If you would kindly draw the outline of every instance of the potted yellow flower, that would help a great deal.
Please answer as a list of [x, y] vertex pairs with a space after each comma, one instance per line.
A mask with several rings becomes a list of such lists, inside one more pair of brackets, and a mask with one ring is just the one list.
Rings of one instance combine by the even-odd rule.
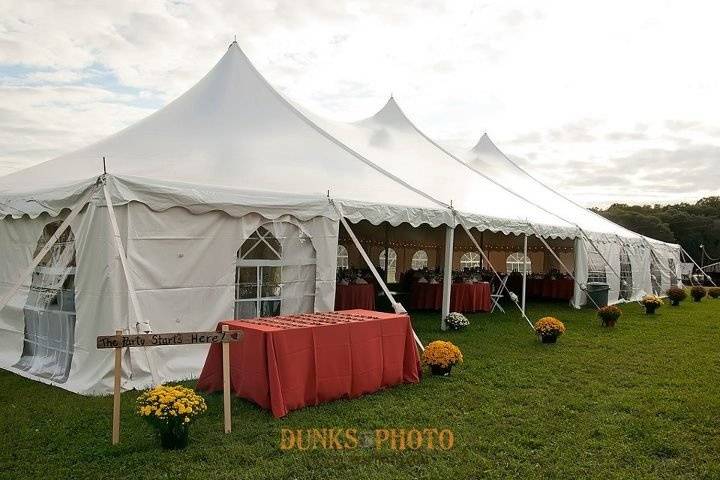
[[160, 438], [162, 447], [166, 449], [181, 449], [186, 447], [188, 443], [190, 422], [198, 415], [206, 411], [207, 407], [204, 399], [193, 390], [182, 386], [168, 386], [156, 386], [144, 392], [137, 399], [137, 413], [155, 428]]
[[646, 314], [651, 315], [655, 313], [656, 309], [663, 305], [663, 299], [655, 295], [647, 295], [642, 298], [640, 302], [645, 308]]
[[701, 302], [701, 301], [706, 295], [706, 290], [704, 287], [700, 286], [693, 286], [690, 291], [690, 293], [693, 298], [694, 302]]
[[463, 357], [459, 348], [450, 342], [437, 340], [430, 343], [426, 348], [422, 355], [423, 363], [429, 366], [433, 375], [440, 375], [447, 376], [454, 365], [463, 363]]
[[666, 292], [668, 297], [671, 301], [671, 306], [679, 306], [681, 301], [685, 300], [687, 298], [687, 294], [684, 288], [679, 288], [681, 287], [673, 286]]
[[603, 307], [598, 310], [598, 316], [601, 320], [603, 326], [610, 327], [610, 328], [614, 327], [617, 321], [622, 314], [622, 310], [616, 306], [612, 305], [607, 306]]
[[537, 321], [534, 326], [536, 332], [543, 343], [556, 343], [557, 337], [563, 334], [566, 330], [564, 324], [556, 318], [552, 317], [544, 317]]

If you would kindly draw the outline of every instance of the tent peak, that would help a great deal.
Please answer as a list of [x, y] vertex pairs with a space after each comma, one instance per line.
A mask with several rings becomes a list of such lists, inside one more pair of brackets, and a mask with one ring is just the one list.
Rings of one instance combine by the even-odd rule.
[[392, 124], [398, 127], [410, 127], [413, 125], [400, 107], [392, 94], [391, 95], [383, 106], [383, 107], [370, 117], [354, 123], [361, 124], [380, 122], [382, 124]]
[[485, 131], [480, 138], [476, 143], [470, 150], [470, 151], [475, 153], [480, 152], [484, 152], [490, 149], [497, 150], [499, 153], [499, 148], [495, 144], [490, 138]]

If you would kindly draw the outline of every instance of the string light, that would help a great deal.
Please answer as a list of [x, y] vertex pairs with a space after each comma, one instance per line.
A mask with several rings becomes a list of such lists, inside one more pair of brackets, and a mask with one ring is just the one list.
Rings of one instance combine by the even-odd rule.
[[[395, 240], [391, 240], [386, 243], [390, 248], [432, 249], [442, 248], [443, 245], [418, 242]], [[522, 247], [510, 245], [497, 245], [483, 244], [482, 249], [488, 251], [497, 251], [518, 252]], [[358, 239], [362, 245], [385, 247], [385, 242], [380, 240]], [[454, 244], [454, 251], [470, 252], [476, 250], [474, 246], [470, 245], [462, 245]], [[571, 253], [575, 250], [571, 247], [553, 247], [554, 251], [560, 253]], [[528, 246], [528, 252], [544, 252], [546, 249], [542, 246]], [[350, 244], [350, 239], [341, 235], [338, 242], [346, 246]]]

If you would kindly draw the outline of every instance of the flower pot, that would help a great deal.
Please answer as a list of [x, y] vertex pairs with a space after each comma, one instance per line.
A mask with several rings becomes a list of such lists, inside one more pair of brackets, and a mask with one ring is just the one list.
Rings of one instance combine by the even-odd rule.
[[189, 435], [189, 427], [179, 425], [172, 427], [164, 428], [159, 431], [160, 440], [162, 448], [170, 450], [184, 449], [188, 445]]
[[436, 365], [430, 365], [431, 373], [434, 375], [442, 376], [446, 376], [450, 374], [452, 367], [453, 366], [442, 367], [444, 366]]
[[655, 314], [657, 307], [656, 305], [645, 305], [646, 313], [647, 315], [651, 315]]
[[557, 339], [557, 335], [553, 334], [549, 334], [545, 335], [540, 335], [541, 339], [541, 342], [545, 344], [549, 344], [556, 343]]
[[617, 321], [618, 320], [603, 320], [602, 322], [603, 326], [605, 326], [611, 328], [615, 326]]
[[702, 299], [702, 297], [696, 297], [693, 300], [695, 301], [693, 302], [700, 303]]
[[680, 305], [680, 301], [678, 300], [672, 300], [671, 306], [675, 306], [675, 307]]

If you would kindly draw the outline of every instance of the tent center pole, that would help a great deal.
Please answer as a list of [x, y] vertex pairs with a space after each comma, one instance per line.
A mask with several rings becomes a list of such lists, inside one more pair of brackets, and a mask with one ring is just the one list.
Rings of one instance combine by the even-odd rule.
[[445, 239], [444, 264], [443, 277], [443, 292], [441, 316], [441, 330], [447, 330], [446, 318], [450, 312], [450, 301], [452, 282], [453, 253], [454, 249], [454, 227], [446, 226]]
[[385, 223], [384, 228], [384, 280], [386, 284], [388, 283], [389, 273], [389, 223]]
[[526, 312], [526, 296], [527, 274], [528, 250], [527, 252], [528, 244], [528, 238], [526, 233], [524, 236], [523, 255], [524, 253], [523, 264], [523, 268], [522, 291], [522, 310], [525, 315]]

